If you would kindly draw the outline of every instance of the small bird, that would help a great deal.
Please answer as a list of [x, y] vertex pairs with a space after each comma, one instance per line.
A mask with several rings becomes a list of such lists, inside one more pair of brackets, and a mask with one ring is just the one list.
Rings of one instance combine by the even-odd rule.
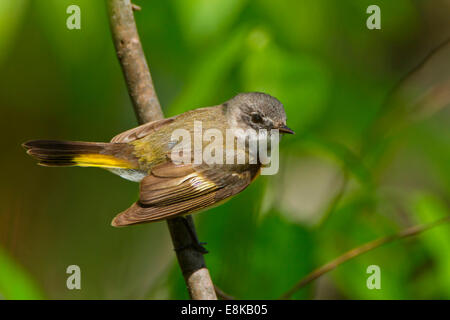
[[[99, 167], [106, 169], [128, 180], [140, 182], [139, 200], [126, 210], [115, 217], [111, 224], [116, 227], [158, 221], [203, 210], [216, 205], [244, 190], [258, 175], [262, 165], [260, 161], [242, 163], [223, 164], [191, 163], [176, 163], [172, 161], [171, 154], [177, 142], [172, 139], [172, 132], [181, 128], [194, 135], [194, 122], [200, 122], [202, 131], [215, 128], [225, 135], [226, 131], [236, 132], [240, 129], [268, 130], [277, 129], [282, 133], [295, 133], [286, 126], [286, 116], [283, 105], [275, 98], [267, 94], [256, 92], [239, 94], [221, 105], [192, 110], [170, 118], [150, 122], [124, 132], [116, 136], [108, 143], [47, 140], [33, 140], [23, 144], [28, 154], [36, 158], [41, 166], [66, 166]], [[190, 158], [194, 158], [195, 148], [188, 149]], [[248, 161], [249, 153], [246, 147], [245, 154]], [[201, 148], [208, 144], [203, 140]]]

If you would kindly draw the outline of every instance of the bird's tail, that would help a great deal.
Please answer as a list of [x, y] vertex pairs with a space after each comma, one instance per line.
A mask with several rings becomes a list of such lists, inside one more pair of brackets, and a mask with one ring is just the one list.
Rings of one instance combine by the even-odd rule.
[[27, 149], [27, 153], [35, 158], [39, 161], [38, 165], [47, 166], [73, 166], [92, 167], [115, 168], [135, 169], [139, 166], [136, 158], [133, 154], [132, 146], [125, 143], [106, 143], [84, 142], [49, 140], [33, 140], [24, 143], [23, 147]]

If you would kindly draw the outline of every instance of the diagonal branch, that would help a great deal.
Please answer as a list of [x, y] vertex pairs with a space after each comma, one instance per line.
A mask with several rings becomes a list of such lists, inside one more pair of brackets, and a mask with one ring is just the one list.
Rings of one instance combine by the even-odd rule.
[[[140, 124], [164, 118], [153, 84], [151, 76], [138, 34], [133, 12], [133, 6], [130, 0], [107, 0], [108, 12], [112, 34], [116, 51], [126, 82], [129, 94], [133, 104], [136, 115]], [[177, 259], [186, 282], [191, 298], [196, 300], [203, 299], [217, 299], [212, 281], [202, 255], [190, 246], [191, 240], [190, 235], [181, 218], [174, 218], [167, 221], [172, 239], [175, 248], [180, 248], [177, 252]], [[188, 216], [188, 221], [194, 229], [192, 217]]]
[[125, 78], [129, 94], [137, 117], [140, 124], [165, 118], [154, 88], [151, 76], [138, 34], [133, 14], [131, 2], [128, 0], [107, 0], [108, 5], [110, 24], [117, 55]]
[[396, 234], [380, 238], [364, 244], [348, 251], [337, 258], [313, 271], [306, 276], [279, 298], [281, 299], [288, 299], [296, 292], [321, 276], [337, 267], [345, 262], [388, 243], [401, 239], [417, 235], [423, 232], [442, 224], [450, 221], [450, 215], [428, 224], [410, 227]]

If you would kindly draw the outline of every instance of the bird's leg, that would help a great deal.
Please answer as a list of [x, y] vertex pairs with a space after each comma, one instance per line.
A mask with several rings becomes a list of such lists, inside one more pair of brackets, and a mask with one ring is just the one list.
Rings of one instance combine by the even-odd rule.
[[[186, 228], [189, 233], [190, 236], [192, 241], [190, 245], [188, 245], [200, 253], [204, 254], [208, 253], [208, 251], [203, 245], [208, 244], [205, 242], [201, 242], [199, 241], [196, 233], [192, 227], [190, 220], [185, 217], [181, 217]], [[188, 246], [182, 246], [184, 247], [179, 247], [174, 249], [175, 251], [179, 251], [184, 249]]]

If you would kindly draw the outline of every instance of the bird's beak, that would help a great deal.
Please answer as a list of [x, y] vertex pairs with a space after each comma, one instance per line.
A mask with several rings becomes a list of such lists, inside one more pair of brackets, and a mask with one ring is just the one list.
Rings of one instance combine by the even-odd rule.
[[278, 130], [283, 133], [291, 134], [295, 134], [295, 132], [291, 129], [285, 125], [284, 125], [280, 127], [279, 126]]

